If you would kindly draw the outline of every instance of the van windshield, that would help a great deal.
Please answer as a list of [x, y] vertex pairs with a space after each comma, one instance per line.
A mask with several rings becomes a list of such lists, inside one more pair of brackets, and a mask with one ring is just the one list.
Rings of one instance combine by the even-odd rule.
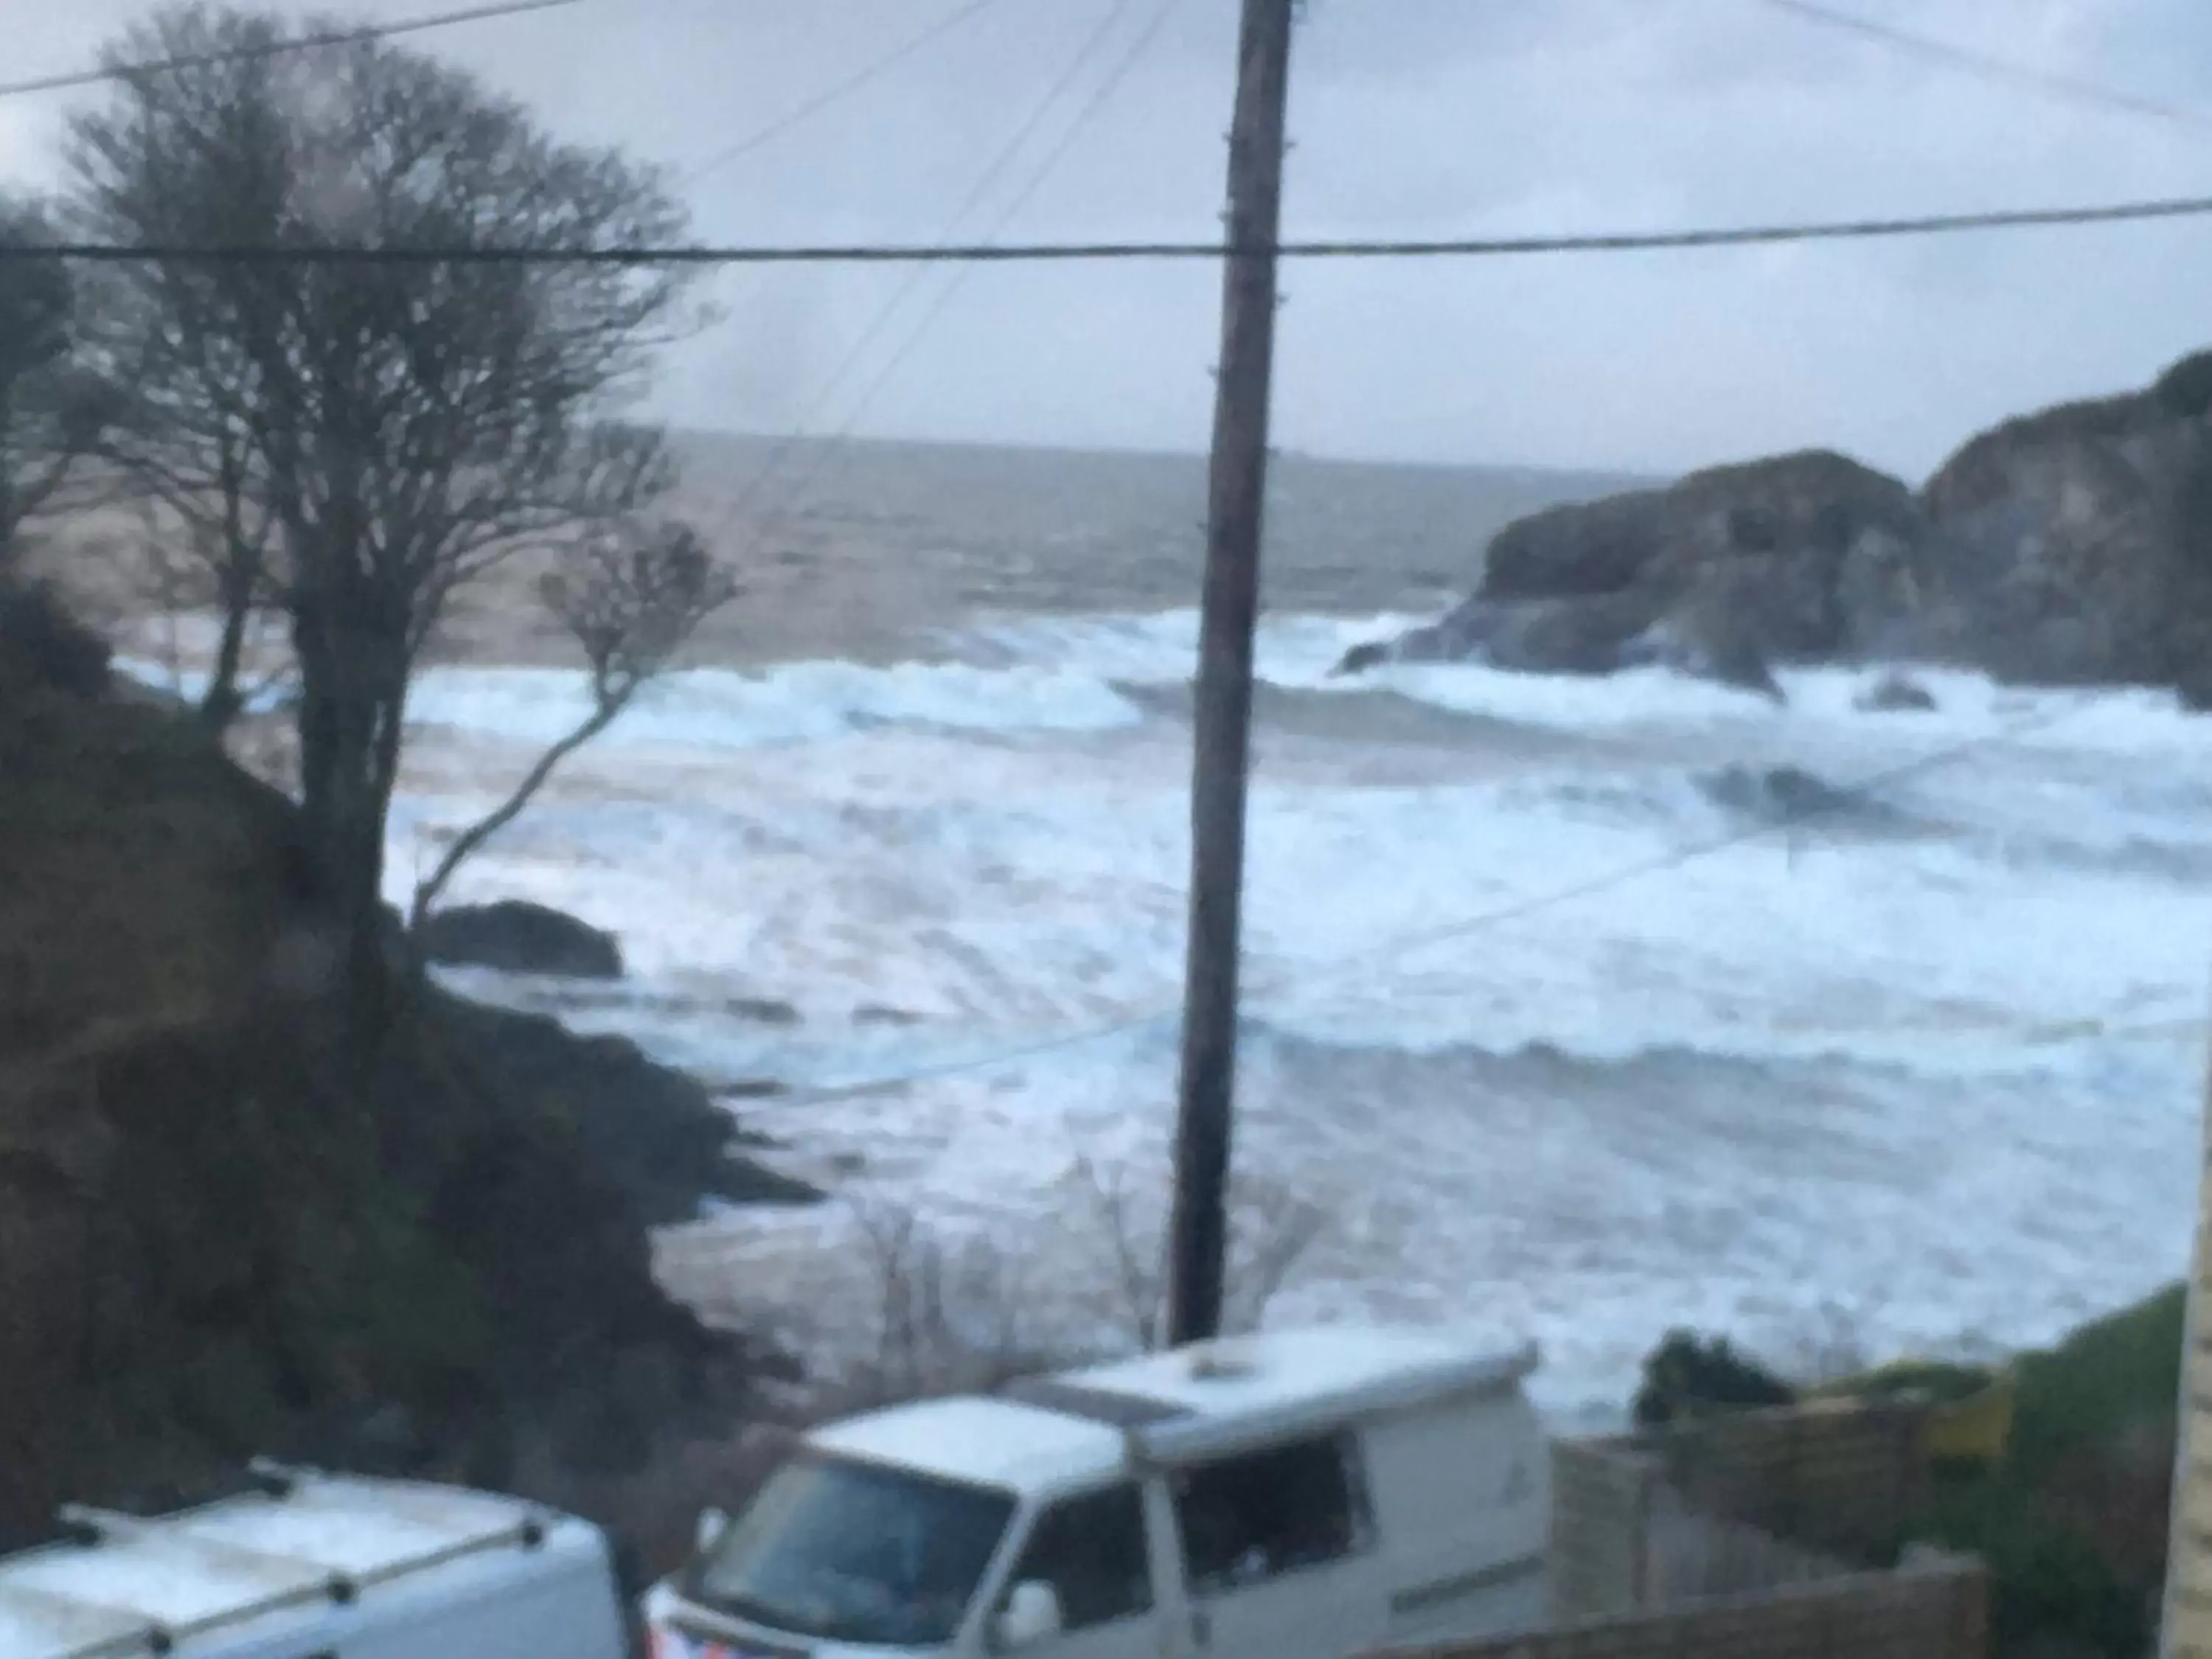
[[812, 1452], [802, 1452], [777, 1472], [720, 1541], [693, 1567], [691, 1592], [705, 1606], [784, 1632], [824, 1639], [887, 1646], [935, 1646], [951, 1641], [1017, 1507], [1012, 1494]]

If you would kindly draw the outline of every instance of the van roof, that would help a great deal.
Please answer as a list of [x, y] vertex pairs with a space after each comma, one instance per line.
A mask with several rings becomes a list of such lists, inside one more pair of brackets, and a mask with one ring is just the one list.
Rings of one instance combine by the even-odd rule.
[[1131, 1396], [1201, 1417], [1223, 1419], [1308, 1408], [1318, 1415], [1359, 1410], [1370, 1397], [1413, 1384], [1417, 1394], [1446, 1390], [1466, 1374], [1487, 1374], [1528, 1351], [1501, 1341], [1494, 1332], [1386, 1326], [1353, 1326], [1275, 1331], [1230, 1338], [1057, 1374], [1054, 1382], [1105, 1395]]
[[1510, 1345], [1491, 1330], [1395, 1326], [1348, 1326], [1267, 1332], [1214, 1341], [1061, 1374], [1049, 1381], [1048, 1389], [1122, 1402], [1143, 1401], [1158, 1408], [1151, 1419], [1133, 1423], [1130, 1431], [1143, 1454], [1164, 1461], [1219, 1455], [1243, 1446], [1364, 1416], [1514, 1389], [1538, 1362], [1534, 1344]]
[[1098, 1422], [1004, 1400], [964, 1396], [920, 1401], [878, 1411], [819, 1428], [806, 1436], [809, 1444], [831, 1453], [885, 1462], [948, 1478], [1028, 1492], [1048, 1488], [1111, 1471], [1123, 1462], [1126, 1449], [1120, 1433]]
[[552, 1519], [518, 1499], [457, 1489], [334, 1476], [271, 1473], [261, 1492], [161, 1517], [144, 1520], [73, 1509], [64, 1516], [94, 1541], [58, 1544], [0, 1559], [0, 1652], [14, 1659], [75, 1659], [144, 1652], [157, 1631], [176, 1638], [330, 1600], [364, 1583], [542, 1534]]
[[807, 1439], [821, 1449], [888, 1462], [947, 1478], [1036, 1492], [1097, 1478], [1124, 1467], [1133, 1454], [1167, 1462], [1214, 1455], [1356, 1417], [1514, 1388], [1537, 1362], [1533, 1346], [1510, 1346], [1492, 1333], [1443, 1328], [1352, 1327], [1264, 1333], [1022, 1380], [994, 1398], [956, 1397], [895, 1407], [816, 1430]]

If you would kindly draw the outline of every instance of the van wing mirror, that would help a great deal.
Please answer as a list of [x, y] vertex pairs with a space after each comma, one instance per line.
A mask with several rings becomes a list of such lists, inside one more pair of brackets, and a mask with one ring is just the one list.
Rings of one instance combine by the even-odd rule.
[[1024, 1581], [1013, 1586], [994, 1626], [997, 1648], [1002, 1651], [1012, 1651], [1033, 1645], [1061, 1633], [1065, 1616], [1057, 1592], [1052, 1585], [1042, 1581]]
[[729, 1516], [720, 1508], [709, 1507], [700, 1511], [696, 1525], [695, 1547], [697, 1553], [703, 1556], [710, 1553], [720, 1544], [730, 1526]]

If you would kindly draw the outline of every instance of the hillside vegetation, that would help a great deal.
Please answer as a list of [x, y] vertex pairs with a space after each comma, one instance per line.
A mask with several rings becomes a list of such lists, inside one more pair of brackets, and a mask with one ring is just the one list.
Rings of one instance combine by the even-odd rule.
[[553, 1023], [461, 1003], [423, 979], [395, 927], [386, 954], [398, 1014], [370, 1066], [351, 1058], [334, 1000], [341, 957], [287, 799], [240, 772], [194, 721], [106, 678], [105, 648], [35, 592], [0, 591], [0, 1547], [41, 1534], [60, 1500], [157, 1504], [210, 1488], [256, 1452], [518, 1486], [605, 1480], [638, 1469], [694, 1435], [723, 1438], [743, 1419], [768, 1355], [702, 1324], [653, 1281], [647, 1229], [692, 1214], [702, 1195], [805, 1197], [744, 1163], [732, 1121], [690, 1081], [652, 1065], [626, 1042], [574, 1038]]

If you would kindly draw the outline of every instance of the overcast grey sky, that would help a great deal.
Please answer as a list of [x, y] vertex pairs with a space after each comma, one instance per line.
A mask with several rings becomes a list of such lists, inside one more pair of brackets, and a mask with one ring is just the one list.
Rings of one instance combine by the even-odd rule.
[[[1325, 454], [1671, 470], [1807, 444], [1831, 445], [1917, 477], [1976, 426], [2045, 402], [2131, 386], [2212, 337], [2212, 224], [2189, 222], [1869, 245], [1291, 268], [1279, 349], [1277, 428], [1283, 444]], [[1315, 0], [1297, 48], [1286, 233], [1425, 236], [1581, 231], [2030, 206], [2212, 191], [2212, 133], [1981, 81], [1741, 0]], [[975, 270], [894, 376], [862, 400], [952, 271], [929, 273], [836, 396], [829, 377], [908, 274], [805, 268], [731, 272], [716, 280], [731, 319], [670, 366], [664, 412], [686, 422], [751, 431], [787, 428], [1088, 445], [1202, 448], [1209, 419], [1218, 290], [1206, 267], [1127, 264]], [[415, 37], [533, 105], [558, 131], [682, 165], [706, 159], [956, 8], [957, 0], [589, 0], [575, 8]], [[935, 238], [1116, 0], [1005, 0], [880, 81], [696, 185], [696, 230], [708, 239]], [[963, 232], [985, 232], [1162, 4], [1169, 22], [1005, 234], [1030, 238], [1207, 235], [1219, 207], [1237, 0], [1132, 0], [1120, 29]], [[1838, 5], [2166, 102], [2212, 108], [2212, 8], [2201, 0], [1835, 0]], [[12, 1], [9, 76], [75, 69], [141, 6], [131, 0]], [[0, 102], [0, 179], [45, 183], [71, 94]], [[362, 0], [341, 10], [370, 21], [416, 15], [440, 0]]]

